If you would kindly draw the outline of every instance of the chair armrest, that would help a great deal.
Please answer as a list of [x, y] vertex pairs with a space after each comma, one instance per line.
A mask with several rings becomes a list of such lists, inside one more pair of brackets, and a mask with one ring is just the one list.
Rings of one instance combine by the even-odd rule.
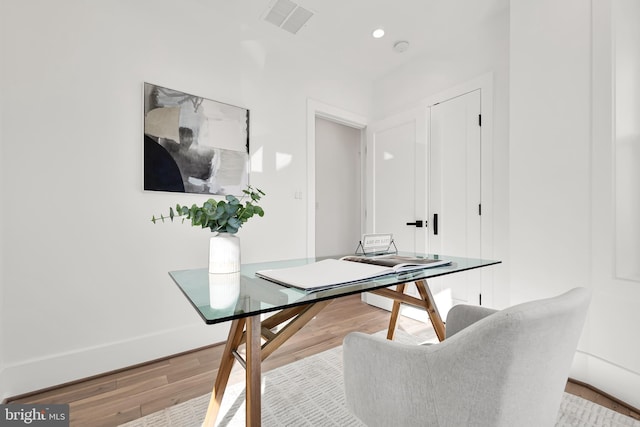
[[484, 307], [459, 304], [452, 307], [447, 316], [446, 323], [446, 338], [448, 338], [479, 320], [496, 312], [498, 310]]

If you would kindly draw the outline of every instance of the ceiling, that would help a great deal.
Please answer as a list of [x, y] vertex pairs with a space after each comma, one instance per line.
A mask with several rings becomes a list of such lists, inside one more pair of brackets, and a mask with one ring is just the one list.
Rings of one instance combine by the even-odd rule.
[[[306, 52], [313, 52], [359, 73], [363, 77], [373, 81], [417, 57], [435, 52], [454, 43], [463, 43], [483, 26], [489, 25], [494, 17], [507, 11], [510, 0], [290, 0], [298, 5], [315, 13], [307, 23], [294, 35], [264, 20], [267, 12], [278, 0], [213, 0], [215, 11], [226, 14], [263, 43], [277, 44], [281, 50], [290, 47], [295, 51], [303, 47]], [[411, 44], [406, 52], [398, 53], [393, 50], [393, 45], [403, 39]], [[383, 27], [386, 33], [382, 39], [374, 39], [370, 33], [378, 27]]]

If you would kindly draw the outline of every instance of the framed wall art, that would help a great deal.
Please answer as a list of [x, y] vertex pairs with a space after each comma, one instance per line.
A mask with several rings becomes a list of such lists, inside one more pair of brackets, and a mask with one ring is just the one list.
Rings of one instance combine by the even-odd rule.
[[242, 195], [242, 191], [248, 183], [249, 165], [249, 111], [250, 110], [144, 82], [144, 190], [196, 193], [216, 195]]

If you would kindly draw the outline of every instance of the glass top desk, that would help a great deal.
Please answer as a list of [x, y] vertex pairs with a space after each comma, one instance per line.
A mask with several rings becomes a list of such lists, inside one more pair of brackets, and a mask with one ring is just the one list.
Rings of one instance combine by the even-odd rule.
[[[261, 425], [261, 398], [260, 394], [261, 362], [278, 348], [335, 299], [349, 295], [368, 292], [394, 299], [387, 337], [393, 339], [401, 302], [426, 309], [439, 341], [445, 338], [445, 328], [426, 280], [431, 278], [498, 264], [498, 261], [429, 255], [430, 258], [450, 260], [451, 264], [403, 273], [389, 275], [318, 291], [307, 291], [285, 286], [257, 277], [255, 271], [299, 266], [317, 261], [322, 258], [303, 259], [242, 265], [241, 272], [229, 275], [209, 275], [207, 269], [172, 271], [170, 275], [188, 300], [207, 324], [214, 324], [232, 320], [232, 322], [203, 426], [213, 426], [215, 422], [234, 361], [238, 360], [246, 368], [246, 426], [257, 426]], [[408, 283], [415, 283], [420, 297], [417, 298], [403, 293]], [[238, 349], [242, 344], [246, 345], [244, 358], [239, 354]], [[274, 313], [262, 321], [262, 313]]]

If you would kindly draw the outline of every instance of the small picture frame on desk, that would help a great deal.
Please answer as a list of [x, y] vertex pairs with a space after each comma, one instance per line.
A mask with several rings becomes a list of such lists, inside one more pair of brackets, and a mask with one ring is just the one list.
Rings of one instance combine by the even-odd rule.
[[393, 253], [397, 253], [397, 248], [395, 245], [393, 238], [393, 234], [389, 233], [379, 233], [377, 234], [364, 234], [356, 250], [356, 254], [369, 255], [375, 255]]

